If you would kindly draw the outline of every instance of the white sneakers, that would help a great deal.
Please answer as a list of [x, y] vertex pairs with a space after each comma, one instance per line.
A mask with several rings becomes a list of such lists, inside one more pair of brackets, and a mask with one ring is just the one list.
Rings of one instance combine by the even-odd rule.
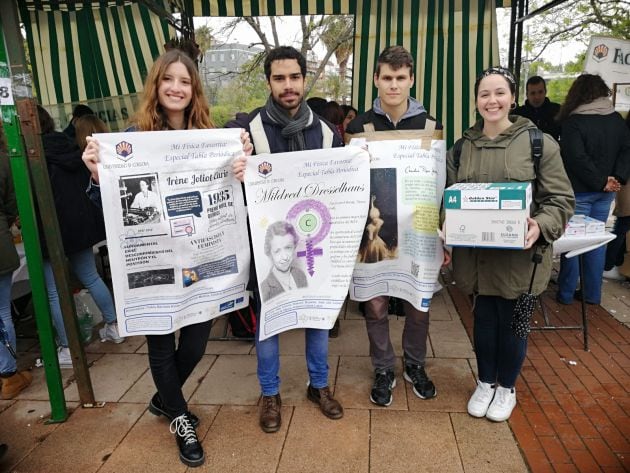
[[495, 387], [491, 384], [478, 381], [476, 390], [475, 390], [468, 403], [468, 413], [474, 417], [480, 418], [485, 416], [492, 401], [495, 394]]
[[505, 388], [501, 386], [496, 387], [488, 383], [478, 381], [476, 389], [468, 402], [468, 412], [471, 416], [479, 418], [484, 417], [496, 422], [501, 422], [507, 420], [510, 416], [516, 404], [516, 396], [514, 388]]
[[611, 270], [605, 271], [603, 273], [603, 277], [607, 279], [613, 280], [624, 281], [626, 280], [626, 277], [619, 272], [619, 266], [614, 266]]
[[113, 322], [114, 323], [106, 323], [103, 328], [99, 329], [99, 335], [101, 342], [111, 341], [116, 344], [122, 343], [125, 339], [119, 335], [117, 323]]
[[505, 388], [499, 385], [496, 390], [494, 398], [487, 411], [486, 418], [495, 422], [501, 422], [507, 420], [510, 416], [516, 404], [516, 396], [514, 388]]
[[57, 350], [58, 360], [60, 368], [72, 368], [72, 359], [70, 351], [68, 347], [64, 347], [60, 346]]

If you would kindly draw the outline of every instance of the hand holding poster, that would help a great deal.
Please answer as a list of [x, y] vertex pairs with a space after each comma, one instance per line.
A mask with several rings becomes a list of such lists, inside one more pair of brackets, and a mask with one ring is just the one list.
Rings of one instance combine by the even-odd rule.
[[240, 130], [190, 130], [99, 134], [95, 135], [100, 144], [99, 175], [120, 336], [170, 333], [183, 326], [204, 321], [249, 304], [245, 289], [249, 272], [250, 257], [244, 205], [241, 186], [231, 172], [232, 159], [242, 153]]
[[369, 155], [358, 146], [288, 153], [266, 154], [248, 157], [245, 183], [255, 260], [261, 298], [260, 340], [290, 329], [299, 328], [331, 329], [346, 296], [365, 222], [369, 201]]
[[[350, 295], [353, 300], [362, 301], [385, 295], [398, 297], [408, 301], [419, 310], [428, 311], [444, 256], [442, 243], [438, 235], [440, 207], [446, 179], [445, 144], [440, 135], [441, 131], [418, 131], [374, 132], [362, 134], [363, 138], [352, 139], [351, 143], [366, 143], [371, 156], [370, 197], [370, 208], [351, 284]], [[434, 139], [434, 133], [438, 134], [439, 139]]]

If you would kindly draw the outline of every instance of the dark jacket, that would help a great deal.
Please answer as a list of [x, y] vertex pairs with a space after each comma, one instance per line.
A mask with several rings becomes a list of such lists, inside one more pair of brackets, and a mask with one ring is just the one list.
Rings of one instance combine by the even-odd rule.
[[0, 275], [12, 272], [19, 267], [19, 258], [14, 245], [12, 235], [10, 231], [10, 226], [15, 220], [17, 216], [17, 210], [13, 184], [8, 161], [8, 157], [5, 153], [1, 153], [0, 156]]
[[[364, 133], [364, 125], [371, 123], [376, 131], [401, 130], [421, 130], [425, 128], [427, 118], [436, 121], [433, 117], [429, 116], [424, 108], [419, 102], [412, 98], [409, 98], [408, 110], [395, 125], [381, 108], [379, 97], [373, 102], [373, 108], [359, 115], [349, 123], [345, 131], [348, 134]], [[436, 129], [442, 129], [442, 124], [436, 123]]]
[[563, 162], [573, 188], [574, 192], [603, 192], [608, 176], [613, 176], [624, 185], [630, 176], [630, 131], [619, 114], [615, 112], [607, 115], [585, 114], [572, 114], [562, 123], [561, 150]]
[[85, 193], [90, 179], [90, 175], [81, 158], [81, 152], [76, 143], [65, 134], [60, 132], [53, 132], [42, 136], [43, 145], [62, 239], [65, 253], [69, 255], [88, 248], [105, 239], [105, 230], [102, 211], [93, 204]]
[[531, 105], [527, 99], [524, 105], [518, 107], [514, 110], [513, 114], [521, 116], [529, 119], [542, 131], [550, 135], [558, 142], [561, 132], [560, 126], [555, 119], [560, 109], [560, 105], [551, 101], [546, 97], [543, 104], [537, 108]]
[[[546, 134], [544, 139], [543, 154], [536, 170], [531, 154], [531, 147], [528, 129], [535, 127], [529, 120], [516, 116], [510, 116], [513, 125], [492, 140], [483, 134], [483, 120], [465, 131], [459, 167], [455, 163], [451, 149], [447, 156], [447, 186], [460, 182], [533, 182], [532, 204], [530, 208], [531, 216], [539, 225], [542, 238], [550, 244], [563, 234], [566, 223], [572, 215], [575, 201], [572, 189], [562, 164], [558, 144]], [[514, 299], [528, 290], [531, 274], [533, 250], [520, 250], [454, 247], [453, 252], [453, 275], [458, 287], [466, 294], [476, 294]], [[539, 294], [547, 288], [552, 266], [552, 250], [548, 247], [537, 270], [532, 290], [533, 294]]]
[[[250, 113], [246, 129], [251, 136], [250, 123], [259, 113], [261, 118], [271, 153], [279, 153], [288, 152], [288, 142], [281, 134], [282, 126], [271, 120], [264, 108], [257, 109]], [[313, 119], [311, 124], [304, 129], [304, 137], [307, 150], [321, 149], [323, 137], [322, 133], [321, 126], [327, 126], [334, 132], [333, 147], [339, 147], [343, 146], [343, 142], [336, 128], [325, 120], [314, 113], [313, 114]], [[253, 154], [257, 154], [255, 148]], [[244, 123], [241, 119], [240, 123]], [[252, 144], [254, 140], [252, 136]]]

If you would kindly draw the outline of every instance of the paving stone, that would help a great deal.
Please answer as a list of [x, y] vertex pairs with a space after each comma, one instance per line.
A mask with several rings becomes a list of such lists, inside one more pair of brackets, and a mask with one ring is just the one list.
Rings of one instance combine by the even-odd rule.
[[466, 412], [468, 400], [475, 388], [475, 384], [468, 361], [464, 359], [447, 359], [436, 358], [427, 360], [426, 371], [436, 386], [437, 397], [425, 400], [419, 398], [414, 394], [410, 383], [404, 381], [407, 392], [409, 410], [415, 411]]
[[[335, 394], [338, 399], [345, 408], [366, 409], [385, 409], [372, 403], [369, 398], [374, 378], [374, 373], [370, 358], [366, 356], [361, 357], [351, 356], [342, 356], [339, 365]], [[393, 403], [386, 409], [399, 410], [407, 410], [407, 392], [404, 386], [404, 381], [402, 377], [402, 360], [398, 357], [395, 371], [397, 384], [393, 391]]]
[[[33, 379], [31, 385], [17, 396], [16, 399], [42, 400], [46, 402], [49, 398], [49, 396], [44, 367], [40, 368], [34, 368], [31, 372]], [[65, 390], [74, 380], [74, 373], [72, 369], [61, 369], [62, 385]], [[88, 360], [93, 357], [99, 358], [103, 355], [88, 355]]]
[[101, 342], [98, 335], [98, 329], [99, 327], [94, 329], [93, 336], [93, 341], [88, 345], [85, 348], [86, 353], [135, 353], [146, 341], [145, 336], [130, 336], [126, 337], [124, 342], [117, 344], [110, 342]]
[[256, 374], [256, 357], [252, 355], [220, 355], [214, 363], [211, 368], [190, 400], [190, 404], [224, 404], [247, 405], [257, 405], [260, 395], [260, 390]]
[[0, 400], [0, 413], [7, 409], [17, 401], [12, 399], [13, 400]]
[[[13, 471], [14, 467], [51, 435], [61, 424], [45, 424], [50, 418], [50, 404], [45, 401], [36, 401], [25, 400], [15, 402], [1, 401], [9, 406], [0, 413], [0, 441], [9, 445], [7, 453], [0, 462], [0, 471]], [[76, 409], [76, 403], [70, 403], [67, 409]], [[17, 471], [38, 471], [21, 469]]]
[[282, 411], [283, 422], [281, 428], [277, 433], [269, 434], [263, 432], [258, 426], [258, 408], [254, 406], [222, 406], [209, 431], [202, 442], [206, 456], [206, 462], [204, 466], [194, 470], [221, 473], [240, 473], [245, 472], [268, 473], [275, 473], [282, 451], [288, 427], [291, 422], [292, 408], [283, 406]]
[[[186, 471], [187, 467], [180, 461], [177, 446], [173, 434], [170, 433], [168, 421], [163, 418], [157, 418], [147, 411], [132, 428], [105, 463], [98, 473], [146, 473], [165, 472], [174, 473]], [[197, 432], [200, 439], [204, 437], [211, 425], [219, 409], [217, 406], [200, 406], [195, 409], [196, 415], [201, 419]]]
[[330, 339], [329, 346], [329, 355], [340, 355], [365, 356], [369, 355], [369, 343], [364, 320], [362, 316], [360, 320], [342, 320], [340, 327], [340, 333], [338, 338]]
[[323, 416], [319, 409], [308, 407], [295, 407], [289, 428], [282, 455], [278, 466], [277, 473], [319, 473], [323, 472], [346, 473], [368, 473], [369, 443], [369, 410], [345, 409], [344, 417], [339, 420], [332, 420]]
[[[92, 364], [90, 368], [90, 373], [94, 394], [96, 401], [113, 402], [119, 401], [122, 397], [147, 369], [148, 361], [145, 356], [136, 354], [106, 354]], [[64, 393], [67, 400], [76, 401], [80, 401], [76, 381], [75, 381], [66, 388]]]
[[[125, 394], [121, 399], [121, 402], [127, 402], [148, 403], [156, 391], [156, 388], [149, 368], [144, 373]], [[184, 397], [188, 400], [199, 386], [211, 367], [217, 356], [204, 355], [189, 377], [183, 388]]]
[[468, 358], [475, 357], [470, 340], [460, 320], [452, 321], [432, 321], [429, 330], [429, 335], [434, 352], [434, 357], [445, 358]]
[[512, 473], [527, 472], [528, 470], [507, 422], [497, 423], [491, 422], [484, 419], [477, 419], [466, 414], [452, 413], [450, 415], [454, 429], [457, 442], [466, 473], [485, 473], [489, 471], [508, 471]]
[[370, 473], [405, 473], [413, 471], [434, 472], [438, 473], [451, 472], [463, 472], [456, 441], [448, 413], [426, 412], [403, 412], [391, 410], [373, 410], [371, 416]]
[[[300, 405], [313, 405], [306, 396], [307, 383], [309, 379], [306, 364], [306, 360], [303, 355], [297, 356], [292, 356], [284, 355], [280, 357], [280, 377], [281, 381], [280, 390], [283, 405], [291, 406]], [[335, 393], [335, 380], [337, 377], [338, 356], [329, 356], [328, 362], [329, 368], [329, 386]]]
[[442, 289], [437, 293], [433, 295], [430, 308], [430, 316], [432, 321], [444, 321], [459, 320], [459, 317], [448, 292], [446, 289]]
[[[87, 473], [96, 472], [109, 457], [120, 442], [143, 413], [144, 406], [133, 404], [113, 403], [97, 409], [77, 409], [66, 423], [62, 424], [51, 433], [32, 454], [19, 464], [18, 471], [43, 473]], [[140, 450], [135, 452], [139, 462], [144, 460], [147, 455], [143, 455]]]

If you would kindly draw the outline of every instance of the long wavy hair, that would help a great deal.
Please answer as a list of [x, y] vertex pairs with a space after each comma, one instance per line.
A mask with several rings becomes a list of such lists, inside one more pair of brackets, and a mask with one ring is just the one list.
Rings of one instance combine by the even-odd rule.
[[163, 130], [168, 128], [167, 117], [159, 103], [158, 96], [158, 89], [168, 67], [173, 63], [180, 62], [185, 66], [191, 78], [192, 95], [190, 104], [185, 109], [185, 121], [187, 129], [197, 128], [199, 129], [214, 128], [215, 126], [211, 119], [208, 105], [202, 89], [201, 82], [195, 64], [185, 53], [178, 49], [173, 49], [166, 52], [156, 59], [145, 81], [143, 97], [136, 114], [130, 119], [130, 124], [143, 131]]
[[607, 97], [611, 95], [611, 91], [604, 81], [599, 75], [589, 74], [581, 74], [572, 84], [568, 92], [564, 103], [561, 107], [557, 117], [557, 121], [561, 122], [567, 118], [575, 109], [581, 105], [590, 103], [599, 98], [603, 97]]

